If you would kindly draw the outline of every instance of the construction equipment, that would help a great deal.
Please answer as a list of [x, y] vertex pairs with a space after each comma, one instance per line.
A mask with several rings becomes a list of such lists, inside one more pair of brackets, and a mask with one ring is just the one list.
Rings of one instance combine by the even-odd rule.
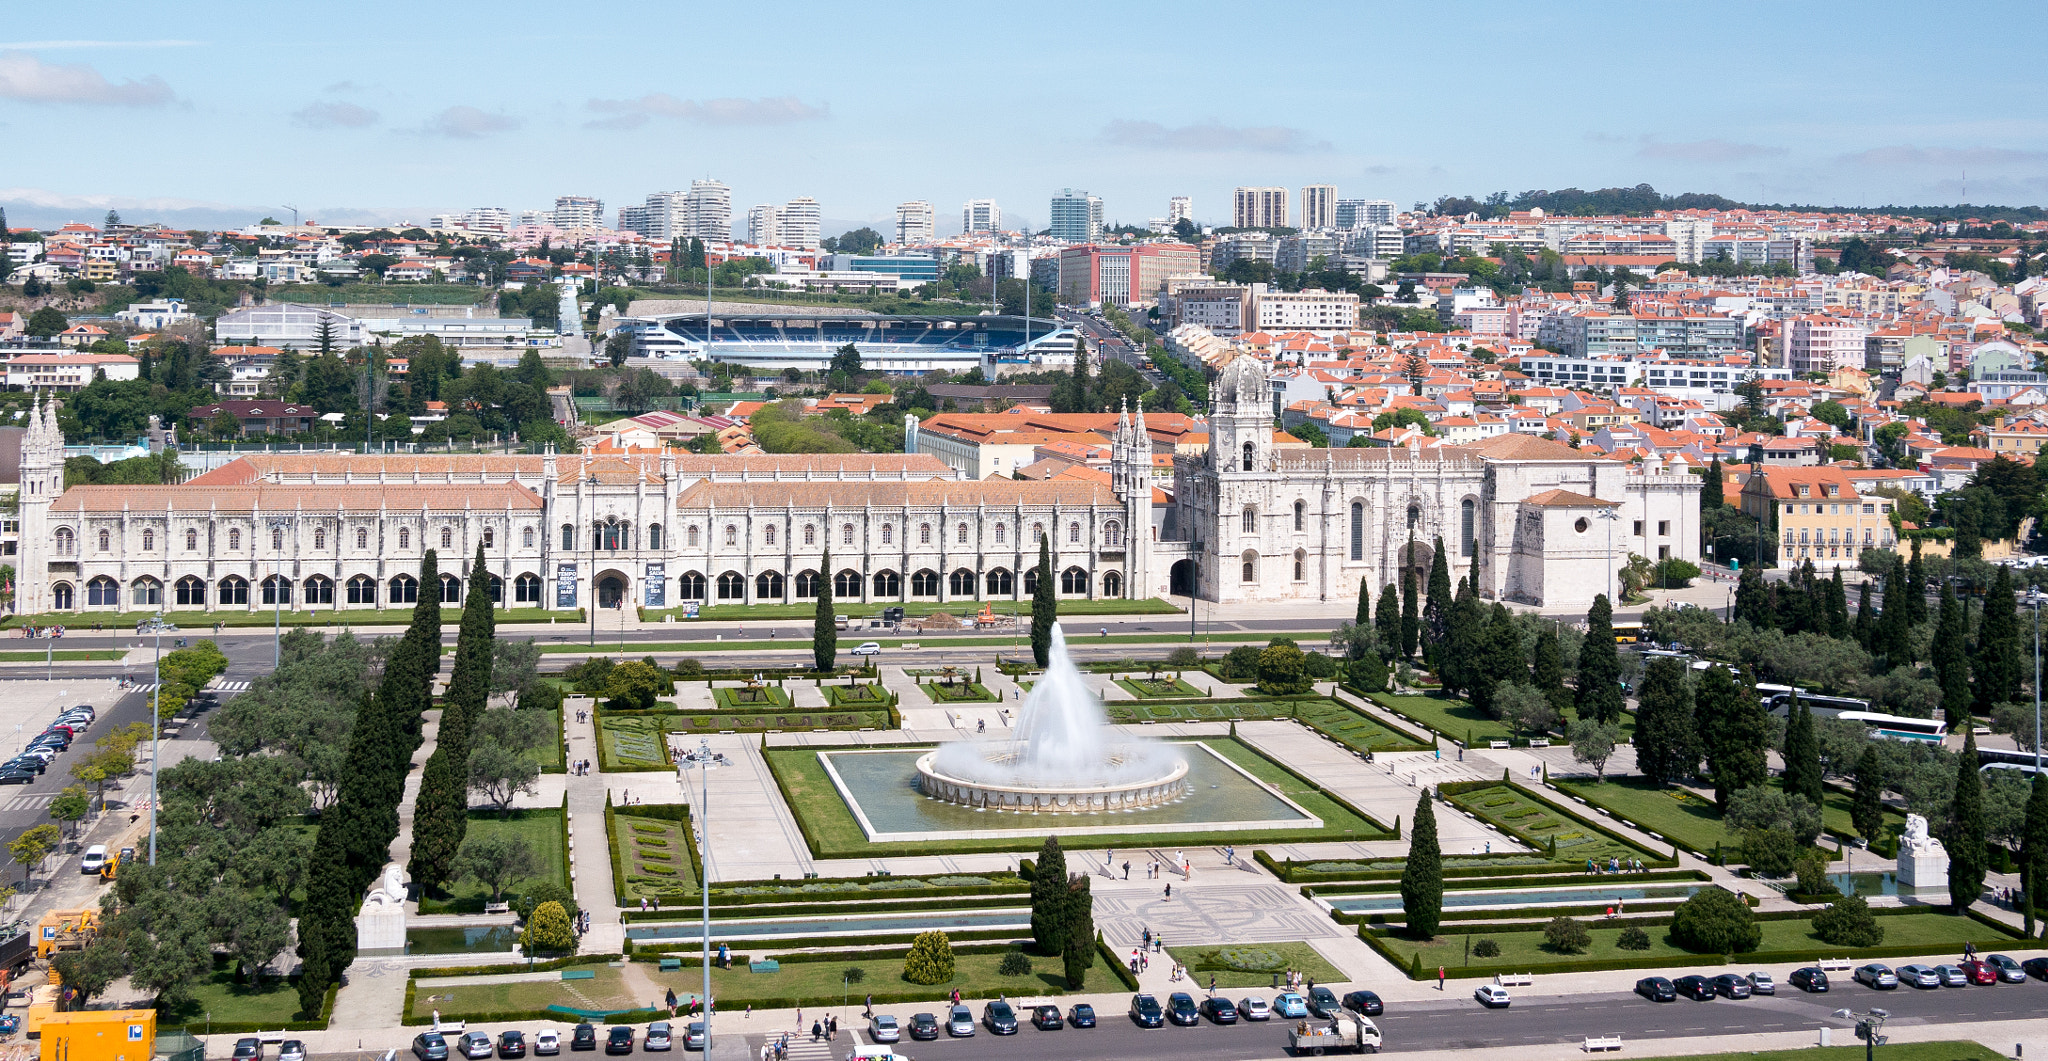
[[1325, 1023], [1303, 1020], [1288, 1032], [1288, 1046], [1296, 1054], [1310, 1054], [1319, 1056], [1329, 1051], [1355, 1051], [1361, 1053], [1378, 1053], [1382, 1045], [1382, 1034], [1372, 1020], [1347, 1010], [1340, 1010]]
[[46, 960], [53, 954], [67, 951], [82, 950], [96, 934], [100, 913], [95, 907], [67, 910], [55, 910], [44, 915], [35, 928], [36, 957]]

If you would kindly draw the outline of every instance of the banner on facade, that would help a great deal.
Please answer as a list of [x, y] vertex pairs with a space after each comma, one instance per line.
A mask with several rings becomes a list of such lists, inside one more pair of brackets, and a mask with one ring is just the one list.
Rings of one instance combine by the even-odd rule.
[[647, 563], [645, 577], [646, 588], [645, 595], [645, 606], [659, 608], [665, 606], [665, 563]]
[[557, 580], [557, 608], [574, 608], [577, 604], [577, 565], [573, 563], [562, 563], [558, 565]]

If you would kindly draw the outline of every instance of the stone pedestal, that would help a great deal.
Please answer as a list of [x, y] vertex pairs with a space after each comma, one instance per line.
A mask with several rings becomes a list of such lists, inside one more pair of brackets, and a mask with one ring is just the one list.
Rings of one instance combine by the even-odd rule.
[[365, 955], [387, 955], [404, 954], [406, 946], [406, 914], [404, 904], [408, 895], [401, 870], [393, 865], [388, 866], [382, 879], [371, 890], [356, 920], [358, 953]]
[[1941, 841], [1928, 835], [1926, 818], [1908, 814], [1905, 834], [1901, 836], [1896, 874], [1900, 894], [1917, 896], [1931, 894], [1947, 895], [1949, 858]]

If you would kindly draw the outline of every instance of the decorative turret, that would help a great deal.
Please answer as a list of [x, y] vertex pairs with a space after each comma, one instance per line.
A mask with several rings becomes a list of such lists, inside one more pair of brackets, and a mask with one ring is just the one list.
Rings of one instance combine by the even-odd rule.
[[1270, 469], [1273, 431], [1272, 393], [1263, 364], [1252, 356], [1240, 356], [1228, 364], [1212, 386], [1210, 462], [1219, 473], [1243, 473]]

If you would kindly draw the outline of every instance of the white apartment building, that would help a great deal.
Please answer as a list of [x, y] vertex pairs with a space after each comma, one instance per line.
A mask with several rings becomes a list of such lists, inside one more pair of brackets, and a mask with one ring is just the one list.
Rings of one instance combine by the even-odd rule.
[[917, 245], [931, 242], [935, 235], [935, 210], [930, 202], [921, 200], [902, 203], [896, 209], [896, 243], [900, 245]]
[[1390, 200], [1338, 199], [1333, 208], [1333, 226], [1340, 229], [1353, 229], [1368, 225], [1394, 225], [1397, 211], [1395, 204]]
[[1174, 298], [1174, 325], [1196, 325], [1214, 336], [1235, 337], [1249, 330], [1247, 324], [1255, 319], [1254, 306], [1267, 285], [1206, 284], [1180, 287]]
[[963, 204], [962, 213], [962, 230], [964, 234], [991, 233], [1001, 231], [1001, 211], [996, 201], [992, 199], [972, 199]]
[[1272, 228], [1289, 226], [1289, 195], [1285, 187], [1239, 187], [1234, 190], [1233, 203], [1233, 226], [1239, 228]]
[[1256, 298], [1256, 317], [1259, 330], [1271, 332], [1288, 331], [1308, 331], [1324, 335], [1356, 329], [1360, 297], [1351, 293], [1334, 293], [1318, 289], [1299, 292], [1262, 291]]
[[756, 246], [767, 246], [777, 244], [780, 228], [781, 208], [771, 204], [760, 204], [750, 208], [747, 218], [748, 242]]
[[732, 218], [731, 195], [729, 187], [717, 180], [692, 180], [691, 189], [680, 203], [678, 235], [690, 236], [709, 241], [729, 241], [732, 234]]
[[779, 244], [805, 249], [817, 249], [821, 240], [821, 213], [819, 203], [810, 197], [806, 196], [791, 200], [782, 207], [778, 225]]
[[1371, 258], [1390, 261], [1405, 254], [1405, 237], [1401, 229], [1391, 222], [1383, 223], [1367, 223], [1348, 229], [1344, 252]]
[[1191, 220], [1191, 196], [1172, 196], [1169, 201], [1169, 207], [1166, 218], [1167, 225], [1170, 229], [1182, 220]]
[[1787, 365], [1793, 373], [1830, 372], [1839, 367], [1852, 367], [1860, 369], [1864, 366], [1866, 338], [1869, 333], [1869, 326], [1862, 322], [1809, 314], [1791, 318], [1785, 325]]
[[1335, 207], [1337, 196], [1337, 186], [1325, 184], [1305, 185], [1301, 190], [1301, 228], [1305, 230], [1326, 230], [1335, 227]]
[[551, 217], [552, 223], [560, 229], [581, 228], [594, 229], [603, 227], [605, 214], [603, 200], [591, 197], [570, 195], [556, 197]]

